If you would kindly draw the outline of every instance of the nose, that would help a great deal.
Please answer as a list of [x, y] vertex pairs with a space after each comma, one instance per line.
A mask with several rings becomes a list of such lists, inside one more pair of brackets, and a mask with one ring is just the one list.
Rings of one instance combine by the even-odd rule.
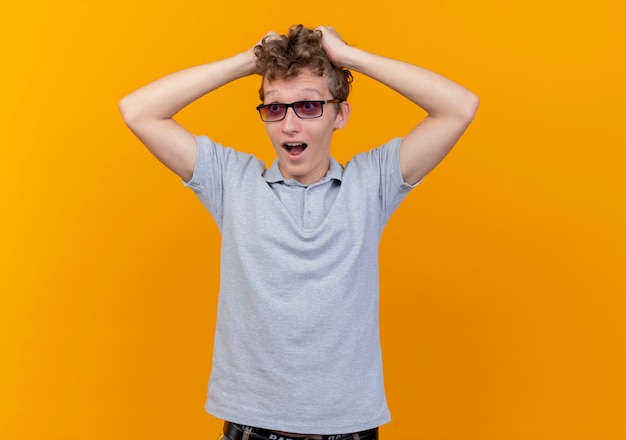
[[284, 119], [281, 121], [282, 125], [282, 131], [286, 133], [292, 133], [300, 131], [300, 119], [295, 113], [294, 108], [288, 108]]

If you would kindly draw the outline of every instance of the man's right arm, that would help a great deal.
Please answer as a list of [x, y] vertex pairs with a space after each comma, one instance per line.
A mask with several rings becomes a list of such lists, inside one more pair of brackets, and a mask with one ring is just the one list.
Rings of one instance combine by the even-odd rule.
[[151, 152], [157, 158], [171, 170], [183, 179], [188, 181], [192, 178], [197, 155], [197, 144], [195, 136], [174, 121], [173, 116], [190, 103], [210, 92], [236, 79], [256, 73], [256, 58], [252, 49], [219, 61], [186, 69], [161, 78], [133, 92], [121, 99], [119, 105], [124, 121], [130, 129]]

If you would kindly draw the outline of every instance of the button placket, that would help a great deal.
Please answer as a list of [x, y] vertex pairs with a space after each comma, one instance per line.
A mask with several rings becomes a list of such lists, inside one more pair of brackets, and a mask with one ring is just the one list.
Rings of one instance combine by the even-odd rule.
[[304, 196], [303, 222], [303, 226], [305, 230], [315, 229], [319, 224], [319, 216], [321, 215], [320, 196], [321, 192], [317, 186], [312, 186], [305, 189]]

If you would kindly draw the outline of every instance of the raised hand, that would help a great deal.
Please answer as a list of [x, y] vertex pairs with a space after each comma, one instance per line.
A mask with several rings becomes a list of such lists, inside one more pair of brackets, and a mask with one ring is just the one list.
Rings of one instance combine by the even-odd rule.
[[343, 40], [335, 29], [331, 26], [321, 26], [317, 28], [322, 34], [322, 46], [328, 55], [331, 61], [338, 67], [348, 67], [349, 59], [350, 59], [349, 55], [354, 49]]

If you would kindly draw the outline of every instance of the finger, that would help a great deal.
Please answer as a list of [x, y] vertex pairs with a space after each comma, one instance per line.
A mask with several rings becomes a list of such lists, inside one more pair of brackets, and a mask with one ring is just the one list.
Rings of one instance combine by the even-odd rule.
[[276, 32], [272, 31], [268, 31], [261, 39], [260, 38], [257, 42], [253, 47], [256, 47], [257, 45], [261, 45], [262, 43], [268, 39], [270, 39], [276, 37], [280, 37], [280, 35]]

